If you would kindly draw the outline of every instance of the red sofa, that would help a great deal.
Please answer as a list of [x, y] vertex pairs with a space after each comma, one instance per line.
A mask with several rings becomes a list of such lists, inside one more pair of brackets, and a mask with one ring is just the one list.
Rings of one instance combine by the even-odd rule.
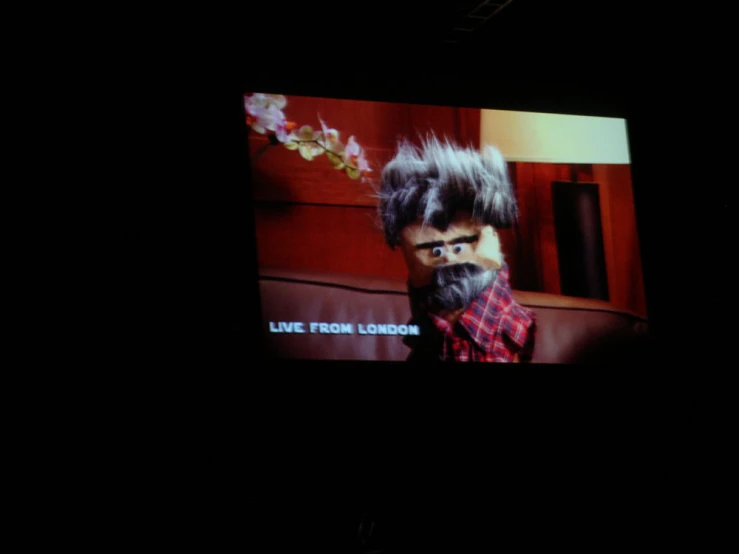
[[[407, 323], [411, 315], [405, 281], [356, 275], [261, 269], [259, 280], [265, 337], [265, 351], [268, 357], [303, 359], [404, 361], [410, 352], [399, 335], [358, 334], [360, 330], [367, 330], [369, 324], [389, 324], [398, 326]], [[537, 363], [600, 363], [637, 361], [646, 352], [647, 322], [643, 317], [615, 308], [607, 302], [534, 292], [513, 291], [518, 302], [533, 309], [537, 315], [536, 344], [532, 362]], [[336, 334], [319, 323], [337, 323], [332, 327]], [[350, 325], [352, 334], [345, 334]], [[344, 324], [343, 334], [339, 324]]]

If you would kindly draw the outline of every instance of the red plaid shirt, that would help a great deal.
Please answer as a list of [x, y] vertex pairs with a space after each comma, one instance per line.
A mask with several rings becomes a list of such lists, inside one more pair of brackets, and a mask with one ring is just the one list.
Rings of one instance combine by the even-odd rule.
[[512, 362], [516, 353], [522, 362], [529, 362], [533, 354], [535, 323], [535, 315], [533, 311], [518, 304], [513, 297], [508, 280], [508, 269], [505, 264], [499, 271], [495, 279], [464, 311], [454, 325], [430, 312], [413, 317], [411, 322], [422, 327], [421, 336], [408, 336], [404, 342], [413, 349], [408, 361], [418, 361], [430, 358], [445, 361], [498, 362]]

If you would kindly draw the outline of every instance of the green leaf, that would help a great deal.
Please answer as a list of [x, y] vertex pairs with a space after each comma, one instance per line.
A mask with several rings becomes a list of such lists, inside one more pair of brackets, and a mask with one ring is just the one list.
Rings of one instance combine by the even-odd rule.
[[360, 175], [360, 171], [356, 168], [351, 166], [346, 166], [346, 172], [349, 177], [353, 179], [358, 179]]
[[289, 150], [295, 150], [299, 148], [299, 143], [290, 141], [284, 143], [285, 148], [287, 148]]

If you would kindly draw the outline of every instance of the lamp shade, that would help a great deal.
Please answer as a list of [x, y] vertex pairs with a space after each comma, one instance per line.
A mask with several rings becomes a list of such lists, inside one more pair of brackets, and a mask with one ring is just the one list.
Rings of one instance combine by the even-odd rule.
[[554, 163], [595, 164], [630, 164], [630, 160], [625, 119], [602, 117], [539, 113], [483, 109], [481, 117], [481, 143], [496, 146], [507, 161]]

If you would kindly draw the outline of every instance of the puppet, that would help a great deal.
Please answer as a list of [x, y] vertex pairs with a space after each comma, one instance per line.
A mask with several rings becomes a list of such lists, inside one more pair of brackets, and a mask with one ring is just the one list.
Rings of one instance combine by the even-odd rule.
[[386, 241], [392, 249], [401, 249], [408, 269], [408, 288], [412, 314], [411, 323], [421, 327], [421, 336], [405, 337], [404, 343], [412, 349], [408, 361], [528, 362], [532, 358], [534, 344], [535, 314], [515, 301], [509, 283], [509, 271], [504, 259], [497, 230], [512, 226], [518, 214], [516, 199], [505, 161], [499, 151], [490, 145], [481, 152], [430, 136], [418, 148], [406, 141], [400, 143], [396, 155], [383, 169], [379, 195], [379, 209]]

